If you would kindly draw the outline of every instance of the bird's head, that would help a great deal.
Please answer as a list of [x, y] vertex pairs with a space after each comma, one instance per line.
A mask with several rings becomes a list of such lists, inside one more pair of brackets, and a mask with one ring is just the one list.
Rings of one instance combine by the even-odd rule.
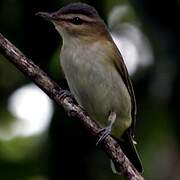
[[91, 6], [83, 3], [72, 3], [62, 8], [58, 11], [53, 13], [41, 12], [40, 12], [36, 14], [44, 18], [49, 21], [53, 22], [57, 30], [61, 35], [64, 40], [66, 37], [71, 38], [75, 38], [87, 40], [97, 40], [100, 38], [104, 38], [105, 36], [109, 36], [108, 33], [107, 29], [105, 24], [98, 14], [96, 10]]

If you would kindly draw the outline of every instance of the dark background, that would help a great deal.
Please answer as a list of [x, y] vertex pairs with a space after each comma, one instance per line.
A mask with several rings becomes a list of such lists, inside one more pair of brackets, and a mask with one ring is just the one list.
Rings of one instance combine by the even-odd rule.
[[[107, 22], [109, 14], [115, 7], [125, 5], [129, 7], [125, 18], [118, 23], [117, 20], [114, 26], [121, 25], [121, 23], [129, 23], [136, 26], [147, 39], [150, 45], [152, 58], [153, 59], [151, 65], [145, 67], [139, 66], [131, 76], [135, 91], [138, 107], [138, 115], [136, 129], [136, 139], [138, 143], [137, 147], [143, 163], [144, 169], [144, 176], [148, 179], [158, 180], [177, 179], [180, 177], [180, 155], [179, 150], [180, 140], [180, 115], [179, 111], [180, 89], [180, 65], [179, 22], [180, 2], [173, 0], [168, 2], [161, 0], [157, 1], [149, 0], [101, 0], [97, 1], [93, 0], [89, 1], [81, 1], [93, 5], [98, 11], [101, 17]], [[0, 179], [5, 180], [30, 180], [63, 179], [67, 180], [72, 179], [95, 180], [122, 179], [112, 173], [109, 164], [109, 160], [99, 147], [95, 147], [95, 140], [90, 137], [76, 119], [68, 118], [64, 111], [54, 104], [54, 113], [48, 129], [41, 134], [28, 136], [20, 136], [9, 139], [0, 138]], [[59, 49], [62, 43], [61, 38], [55, 30], [53, 25], [34, 15], [39, 11], [54, 11], [66, 4], [74, 1], [57, 0], [52, 1], [48, 0], [27, 1], [19, 0], [0, 0], [0, 32], [12, 42], [26, 55], [30, 58], [43, 69], [60, 84], [67, 89], [66, 82], [60, 72], [58, 56], [59, 56]], [[10, 95], [14, 93], [17, 89], [32, 82], [25, 77], [12, 65], [0, 55], [0, 134], [11, 126], [16, 120], [12, 113], [8, 110], [8, 100]]]

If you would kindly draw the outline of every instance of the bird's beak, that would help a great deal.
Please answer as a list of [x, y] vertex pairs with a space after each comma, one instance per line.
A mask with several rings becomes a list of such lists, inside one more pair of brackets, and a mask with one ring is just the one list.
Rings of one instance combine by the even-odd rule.
[[54, 13], [43, 12], [40, 12], [36, 13], [36, 16], [39, 16], [49, 21], [55, 21], [60, 20], [60, 18], [58, 14], [56, 12]]

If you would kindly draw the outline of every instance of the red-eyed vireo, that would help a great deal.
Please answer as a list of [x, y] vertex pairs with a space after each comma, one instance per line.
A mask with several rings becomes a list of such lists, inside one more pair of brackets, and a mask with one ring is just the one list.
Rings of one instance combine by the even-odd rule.
[[104, 139], [109, 133], [116, 139], [120, 138], [118, 141], [122, 149], [129, 159], [139, 172], [142, 172], [142, 167], [133, 142], [134, 129], [136, 114], [136, 103], [133, 88], [123, 59], [120, 53], [112, 39], [110, 34], [105, 24], [96, 11], [92, 6], [82, 3], [73, 3], [61, 8], [58, 12], [50, 13], [40, 12], [39, 15], [50, 21], [54, 24], [56, 29], [60, 34], [62, 36], [63, 42], [60, 55], [61, 65], [71, 91], [78, 103], [87, 111], [90, 116], [99, 122], [104, 127], [100, 133], [102, 133], [101, 137], [98, 141], [98, 143]]

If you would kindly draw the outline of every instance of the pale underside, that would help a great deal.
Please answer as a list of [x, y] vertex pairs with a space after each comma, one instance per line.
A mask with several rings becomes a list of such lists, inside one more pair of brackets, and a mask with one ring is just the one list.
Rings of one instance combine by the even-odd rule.
[[[111, 51], [111, 45], [109, 46], [103, 46], [103, 42], [97, 42], [92, 44], [91, 46], [78, 42], [78, 40], [75, 40], [63, 45], [61, 52], [61, 64], [70, 89], [79, 104], [86, 110], [89, 115], [100, 123], [104, 127], [109, 124], [108, 119], [109, 115], [112, 111], [116, 113], [116, 120], [112, 128], [112, 136], [120, 137], [127, 128], [131, 126], [132, 121], [131, 114], [131, 99], [128, 91], [119, 73], [110, 59], [118, 56], [108, 56]], [[110, 49], [106, 49], [105, 47], [109, 47]], [[112, 48], [114, 48], [113, 43]], [[82, 44], [82, 46], [79, 45]]]

